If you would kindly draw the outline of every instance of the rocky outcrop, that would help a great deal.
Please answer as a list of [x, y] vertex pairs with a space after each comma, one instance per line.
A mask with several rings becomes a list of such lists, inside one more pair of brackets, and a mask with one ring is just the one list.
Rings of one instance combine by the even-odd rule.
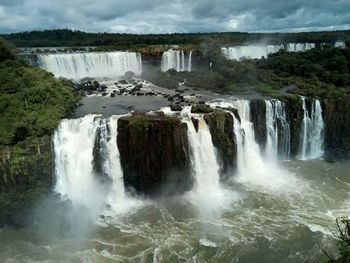
[[192, 185], [192, 181], [190, 171], [190, 164], [189, 149], [187, 137], [187, 125], [183, 123], [176, 117], [168, 117], [163, 114], [150, 115], [138, 114], [134, 114], [130, 117], [123, 117], [118, 120], [118, 132], [117, 141], [120, 153], [120, 158], [122, 167], [124, 174], [124, 181], [126, 188], [130, 191], [134, 191], [138, 194], [149, 196], [162, 195], [170, 195], [183, 192], [190, 189]]
[[291, 157], [295, 157], [298, 153], [300, 137], [301, 128], [304, 115], [301, 98], [297, 95], [286, 95], [282, 97], [277, 98], [284, 102], [286, 107], [287, 122], [289, 123], [290, 127], [290, 151]]
[[39, 201], [50, 191], [53, 181], [52, 177], [53, 165], [51, 146], [51, 140], [49, 136], [33, 139], [27, 139], [14, 146], [8, 146], [1, 149], [0, 171], [0, 227], [5, 224], [17, 226], [22, 226], [27, 224], [29, 219], [28, 216]]
[[205, 113], [209, 113], [213, 112], [213, 110], [209, 105], [205, 104], [194, 104], [196, 105], [192, 105], [191, 110], [192, 113], [196, 113], [198, 114]]
[[250, 105], [251, 119], [254, 125], [254, 133], [256, 142], [258, 143], [261, 149], [261, 150], [265, 149], [266, 139], [267, 135], [266, 134], [266, 105], [264, 100], [259, 100], [255, 99], [250, 101]]
[[215, 110], [211, 113], [204, 115], [204, 119], [209, 127], [212, 138], [213, 144], [216, 147], [218, 156], [218, 160], [220, 164], [220, 174], [222, 178], [228, 177], [228, 176], [233, 174], [237, 167], [237, 149], [235, 140], [234, 125], [234, 120], [232, 114], [219, 110]]
[[327, 158], [332, 158], [341, 159], [350, 158], [350, 96], [345, 96], [341, 97], [325, 98], [322, 103], [323, 112], [323, 116], [325, 123], [325, 154]]

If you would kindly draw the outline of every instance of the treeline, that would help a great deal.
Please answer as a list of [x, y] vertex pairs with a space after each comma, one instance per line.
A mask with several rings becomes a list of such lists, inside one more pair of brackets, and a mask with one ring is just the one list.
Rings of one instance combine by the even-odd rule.
[[229, 61], [221, 57], [215, 59], [216, 64], [215, 71], [225, 78], [225, 88], [232, 91], [246, 90], [249, 89], [257, 90], [269, 94], [284, 91], [299, 93], [312, 96], [330, 96], [338, 92], [350, 94], [350, 48], [340, 49], [329, 45], [321, 48], [315, 48], [305, 52], [286, 52], [285, 49], [271, 55], [264, 59], [257, 59], [238, 61]]
[[269, 95], [279, 95], [283, 93], [289, 92], [311, 96], [325, 97], [341, 95], [350, 95], [350, 47], [344, 48], [336, 48], [330, 45], [303, 52], [287, 52], [283, 50], [262, 59], [248, 59], [240, 61], [226, 60], [219, 51], [212, 51], [212, 53], [208, 53], [207, 60], [212, 62], [212, 70], [207, 69], [192, 72], [178, 72], [171, 70], [165, 73], [159, 72], [145, 72], [145, 77], [156, 84], [170, 88], [176, 88], [178, 82], [182, 81], [186, 81], [187, 85], [195, 88], [212, 90], [216, 92], [227, 93], [246, 93], [257, 92]]
[[45, 135], [50, 135], [52, 131], [56, 128], [61, 118], [68, 115], [71, 111], [75, 104], [76, 98], [69, 83], [55, 79], [52, 74], [38, 68], [34, 68], [16, 60], [9, 46], [5, 42], [0, 39], [0, 110], [2, 114], [0, 116], [0, 148], [5, 145], [14, 145], [28, 137], [39, 137]]
[[158, 45], [200, 45], [204, 43], [214, 41], [223, 45], [237, 45], [245, 43], [252, 43], [261, 42], [275, 44], [294, 42], [333, 43], [338, 40], [346, 41], [350, 41], [350, 31], [336, 31], [293, 33], [252, 33], [236, 32], [214, 33], [184, 33], [162, 34], [150, 34], [146, 35], [111, 33], [88, 33], [80, 31], [75, 31], [67, 29], [60, 29], [56, 30], [35, 31], [7, 34], [1, 37], [12, 42], [18, 47], [41, 47], [86, 46], [114, 46], [120, 48], [128, 48], [137, 46]]

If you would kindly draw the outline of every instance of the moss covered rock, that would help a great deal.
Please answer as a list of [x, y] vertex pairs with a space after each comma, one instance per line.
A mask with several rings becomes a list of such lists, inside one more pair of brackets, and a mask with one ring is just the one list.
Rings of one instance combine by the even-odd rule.
[[340, 97], [326, 98], [323, 102], [323, 115], [325, 123], [325, 142], [326, 156], [330, 158], [340, 158], [342, 159], [350, 157], [350, 96], [344, 96]]
[[233, 117], [230, 113], [219, 110], [215, 110], [211, 113], [204, 115], [204, 119], [209, 126], [212, 137], [213, 144], [216, 148], [218, 153], [218, 159], [220, 163], [220, 173], [222, 177], [226, 177], [234, 171], [237, 167], [237, 149], [235, 140], [234, 127], [234, 121]]
[[51, 148], [51, 140], [49, 136], [45, 136], [41, 138], [27, 139], [13, 147], [3, 147], [0, 152], [1, 154], [0, 166], [1, 170], [0, 177], [0, 226], [6, 224], [18, 226], [24, 226], [28, 221], [28, 215], [36, 204], [50, 191], [52, 184], [53, 158]]
[[181, 193], [191, 188], [192, 182], [190, 171], [188, 142], [187, 139], [187, 125], [183, 123], [177, 118], [164, 116], [163, 114], [151, 115], [134, 114], [133, 116], [120, 118], [118, 121], [118, 133], [117, 140], [120, 153], [120, 158], [124, 174], [124, 182], [126, 187], [131, 191], [148, 196], [163, 195], [171, 195], [177, 193]]

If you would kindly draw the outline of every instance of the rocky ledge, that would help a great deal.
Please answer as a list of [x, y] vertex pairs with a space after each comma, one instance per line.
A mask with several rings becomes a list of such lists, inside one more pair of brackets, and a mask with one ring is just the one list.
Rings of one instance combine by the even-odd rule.
[[189, 156], [189, 150], [187, 138], [187, 125], [183, 123], [176, 117], [169, 117], [159, 113], [152, 115], [141, 113], [135, 113], [129, 117], [123, 117], [118, 120], [118, 132], [117, 141], [120, 154], [120, 158], [124, 174], [124, 182], [127, 189], [136, 193], [150, 196], [159, 195], [170, 195], [183, 192], [191, 188], [192, 182], [190, 173]]

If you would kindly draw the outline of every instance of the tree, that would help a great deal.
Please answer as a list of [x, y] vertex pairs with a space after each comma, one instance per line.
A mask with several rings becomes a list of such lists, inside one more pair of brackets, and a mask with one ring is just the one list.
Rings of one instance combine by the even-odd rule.
[[10, 60], [14, 59], [14, 54], [13, 54], [11, 45], [6, 42], [1, 38], [0, 39], [0, 62], [2, 62], [6, 60]]
[[326, 251], [325, 250], [321, 248], [323, 252], [327, 257], [328, 258], [328, 262], [335, 263], [345, 263], [350, 262], [350, 219], [346, 217], [344, 218], [338, 218], [336, 219], [336, 223], [337, 233], [335, 237], [336, 237], [338, 241], [337, 246], [338, 247], [340, 256], [336, 259]]

